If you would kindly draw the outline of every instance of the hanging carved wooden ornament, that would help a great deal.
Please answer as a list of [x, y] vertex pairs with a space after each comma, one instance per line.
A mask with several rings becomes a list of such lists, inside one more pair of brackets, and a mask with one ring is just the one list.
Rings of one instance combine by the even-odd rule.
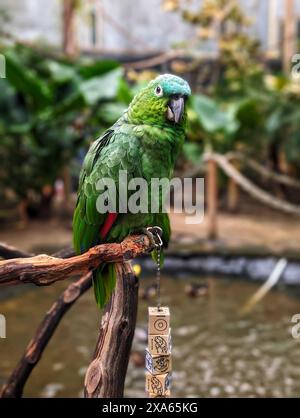
[[157, 282], [156, 286], [157, 296], [157, 307], [148, 307], [148, 346], [146, 349], [145, 364], [146, 362], [146, 390], [150, 398], [155, 398], [160, 397], [165, 398], [170, 397], [171, 375], [172, 364], [171, 359], [171, 339], [170, 316], [170, 312], [169, 307], [162, 307], [160, 303], [160, 255], [162, 244], [160, 228], [155, 227], [151, 228], [151, 232], [155, 234], [158, 239], [158, 242], [156, 247], [157, 257]]

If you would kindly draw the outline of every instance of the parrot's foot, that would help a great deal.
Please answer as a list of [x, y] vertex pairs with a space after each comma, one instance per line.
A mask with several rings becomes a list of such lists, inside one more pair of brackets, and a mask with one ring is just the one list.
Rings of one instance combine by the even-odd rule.
[[142, 228], [142, 233], [146, 235], [148, 238], [153, 248], [161, 247], [163, 243], [161, 238], [162, 234], [162, 230], [160, 227], [154, 226], [156, 227], [152, 227]]
[[141, 233], [142, 233], [147, 236], [150, 242], [151, 246], [151, 250], [156, 247], [156, 243], [154, 237], [154, 236], [151, 231], [148, 230], [148, 228], [143, 228], [141, 229]]

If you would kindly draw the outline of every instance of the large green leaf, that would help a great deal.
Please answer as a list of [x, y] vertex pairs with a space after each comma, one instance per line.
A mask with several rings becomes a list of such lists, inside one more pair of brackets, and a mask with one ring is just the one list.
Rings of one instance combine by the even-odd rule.
[[120, 67], [120, 65], [117, 61], [113, 60], [100, 60], [102, 61], [90, 62], [87, 64], [83, 64], [79, 66], [79, 74], [83, 77], [87, 79], [105, 74]]
[[112, 103], [103, 103], [100, 107], [98, 114], [100, 119], [109, 125], [111, 125], [115, 123], [117, 119], [121, 118], [120, 117], [123, 113], [126, 108], [126, 106], [122, 103], [114, 102], [110, 102]]
[[192, 99], [192, 107], [196, 114], [203, 129], [209, 133], [216, 133], [221, 131], [227, 134], [232, 134], [236, 132], [239, 126], [239, 125], [235, 117], [234, 112], [221, 110], [219, 105], [213, 100], [206, 96], [202, 95], [195, 95]]
[[57, 116], [76, 109], [81, 109], [87, 106], [92, 108], [94, 106], [100, 101], [116, 99], [119, 92], [121, 78], [123, 74], [123, 70], [120, 67], [115, 70], [111, 71], [103, 76], [94, 77], [88, 80], [80, 81], [77, 84], [75, 90], [53, 109], [53, 117]]
[[64, 83], [73, 79], [78, 76], [77, 75], [75, 69], [75, 68], [68, 65], [63, 64], [57, 61], [52, 60], [48, 60], [45, 62], [45, 66], [48, 70], [53, 80], [58, 83]]
[[16, 56], [13, 51], [9, 51], [5, 53], [6, 63], [6, 72], [7, 78], [10, 84], [14, 86], [17, 91], [23, 94], [26, 100], [32, 105], [37, 108], [41, 108], [51, 103], [52, 95], [51, 97], [51, 92], [46, 83], [38, 77], [34, 71], [26, 67], [20, 62]]
[[117, 95], [117, 99], [122, 102], [128, 105], [132, 100], [134, 96], [133, 92], [128, 83], [124, 78], [120, 78], [119, 83], [118, 91]]
[[111, 71], [103, 76], [94, 77], [80, 84], [79, 89], [83, 97], [86, 104], [92, 106], [96, 104], [99, 100], [103, 100], [112, 99], [116, 97], [118, 90], [119, 85], [119, 81], [123, 74], [123, 70], [120, 68], [118, 68], [112, 71]]
[[202, 149], [197, 142], [185, 142], [183, 146], [183, 151], [184, 155], [187, 160], [192, 162], [193, 164], [197, 164], [199, 161], [202, 153]]
[[281, 108], [276, 108], [269, 116], [266, 120], [266, 130], [268, 134], [273, 135], [281, 126], [283, 121], [283, 117], [282, 110]]

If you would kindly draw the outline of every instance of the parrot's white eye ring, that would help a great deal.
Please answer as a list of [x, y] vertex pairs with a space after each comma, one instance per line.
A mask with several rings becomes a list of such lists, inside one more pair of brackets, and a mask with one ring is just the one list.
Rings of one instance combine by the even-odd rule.
[[157, 85], [154, 91], [155, 95], [159, 97], [162, 97], [163, 95], [163, 90], [161, 86], [159, 85]]

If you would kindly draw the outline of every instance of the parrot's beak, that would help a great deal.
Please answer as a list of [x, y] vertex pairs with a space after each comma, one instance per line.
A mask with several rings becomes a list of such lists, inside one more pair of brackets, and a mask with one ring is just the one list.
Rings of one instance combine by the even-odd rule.
[[184, 111], [184, 107], [185, 103], [183, 97], [176, 97], [178, 98], [173, 98], [169, 101], [167, 109], [167, 119], [176, 123], [180, 122], [182, 118]]

